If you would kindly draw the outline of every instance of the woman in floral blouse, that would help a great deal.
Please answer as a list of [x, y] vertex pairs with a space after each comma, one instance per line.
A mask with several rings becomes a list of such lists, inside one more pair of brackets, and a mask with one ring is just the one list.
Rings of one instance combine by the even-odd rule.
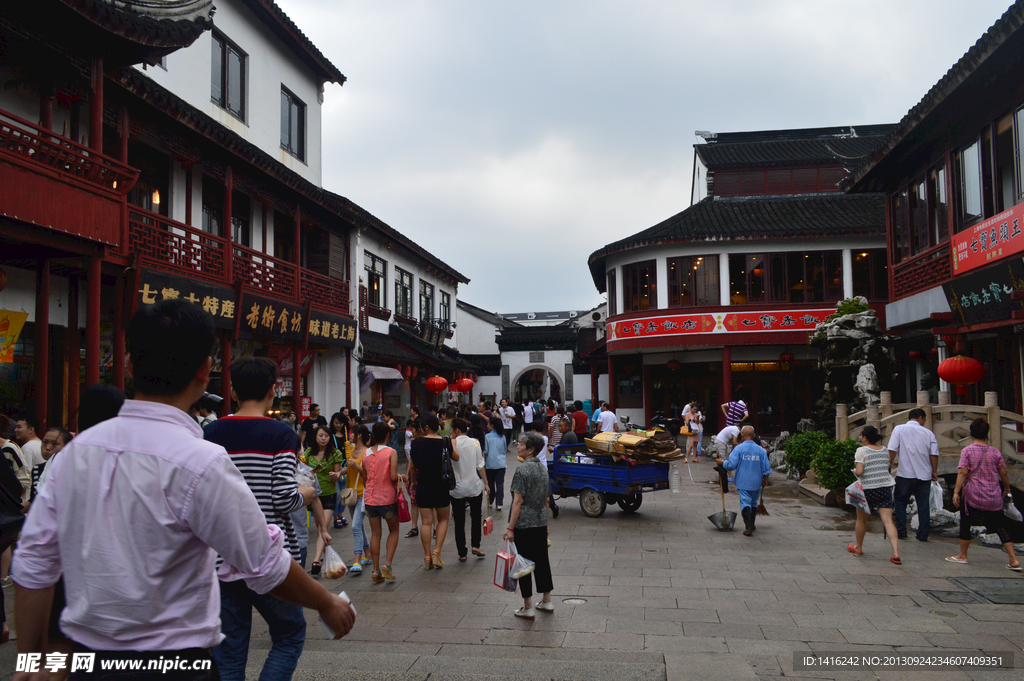
[[[504, 532], [505, 540], [514, 541], [518, 553], [536, 564], [533, 577], [536, 581], [537, 590], [542, 596], [535, 609], [551, 614], [554, 610], [551, 598], [553, 586], [547, 543], [547, 512], [550, 489], [547, 467], [536, 457], [544, 449], [544, 439], [538, 432], [528, 431], [519, 438], [518, 457], [523, 461], [515, 471], [510, 487], [513, 497], [508, 528]], [[515, 616], [526, 619], [535, 619], [535, 611], [532, 603], [533, 585], [529, 574], [519, 580], [524, 606], [516, 611]]]

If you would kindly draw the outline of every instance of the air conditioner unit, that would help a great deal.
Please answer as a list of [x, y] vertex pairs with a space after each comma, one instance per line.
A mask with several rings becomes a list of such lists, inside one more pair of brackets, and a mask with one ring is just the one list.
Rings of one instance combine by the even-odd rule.
[[596, 321], [601, 321], [602, 317], [602, 313], [598, 312], [594, 312], [591, 316], [593, 321], [598, 322]]
[[532, 320], [536, 318], [536, 314], [531, 312], [527, 314], [527, 319], [528, 319]]

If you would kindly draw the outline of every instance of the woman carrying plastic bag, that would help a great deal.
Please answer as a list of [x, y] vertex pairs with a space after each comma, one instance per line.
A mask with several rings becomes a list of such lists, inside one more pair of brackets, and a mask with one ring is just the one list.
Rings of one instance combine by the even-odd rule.
[[857, 518], [855, 531], [856, 543], [847, 546], [847, 550], [857, 556], [863, 556], [863, 543], [867, 528], [867, 522], [873, 509], [877, 510], [885, 528], [886, 536], [891, 546], [893, 556], [888, 560], [897, 565], [902, 564], [898, 548], [898, 534], [893, 519], [894, 491], [895, 481], [889, 472], [890, 461], [887, 449], [881, 445], [881, 435], [875, 426], [865, 426], [860, 437], [861, 446], [855, 453], [855, 467], [854, 472], [858, 479], [846, 489], [846, 502], [856, 507]]

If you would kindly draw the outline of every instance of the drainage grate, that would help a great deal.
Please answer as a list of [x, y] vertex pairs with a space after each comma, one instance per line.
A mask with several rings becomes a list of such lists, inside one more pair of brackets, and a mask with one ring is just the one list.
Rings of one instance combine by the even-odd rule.
[[958, 603], [962, 604], [969, 603], [978, 603], [982, 601], [969, 592], [957, 591], [922, 590], [937, 601], [943, 603]]
[[656, 549], [646, 548], [641, 550], [646, 553], [660, 553], [660, 549]]
[[581, 605], [586, 603], [588, 599], [581, 598], [575, 597], [577, 598], [566, 598], [561, 601], [565, 604], [574, 605]]
[[971, 592], [984, 602], [996, 604], [1003, 604], [1024, 605], [1024, 579], [1016, 578], [989, 578], [967, 577], [950, 577], [949, 581]]
[[932, 610], [930, 613], [941, 617], [948, 618], [953, 618], [958, 617], [958, 614], [953, 612], [947, 611]]

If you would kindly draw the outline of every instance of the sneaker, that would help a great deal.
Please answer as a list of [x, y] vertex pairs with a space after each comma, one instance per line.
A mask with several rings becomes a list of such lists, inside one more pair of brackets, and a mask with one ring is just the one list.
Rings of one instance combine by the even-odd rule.
[[495, 507], [496, 512], [497, 511], [500, 512], [502, 511], [502, 507], [503, 506], [499, 505]]
[[515, 616], [521, 618], [531, 620], [535, 619], [535, 613], [534, 609], [527, 609], [522, 607], [517, 610], [514, 613]]
[[553, 613], [554, 609], [553, 603], [550, 601], [546, 602], [542, 601], [535, 604], [535, 609], [544, 612], [549, 613]]
[[359, 564], [355, 564], [350, 566], [348, 570], [351, 574], [356, 575], [360, 575], [363, 571], [363, 567]]

